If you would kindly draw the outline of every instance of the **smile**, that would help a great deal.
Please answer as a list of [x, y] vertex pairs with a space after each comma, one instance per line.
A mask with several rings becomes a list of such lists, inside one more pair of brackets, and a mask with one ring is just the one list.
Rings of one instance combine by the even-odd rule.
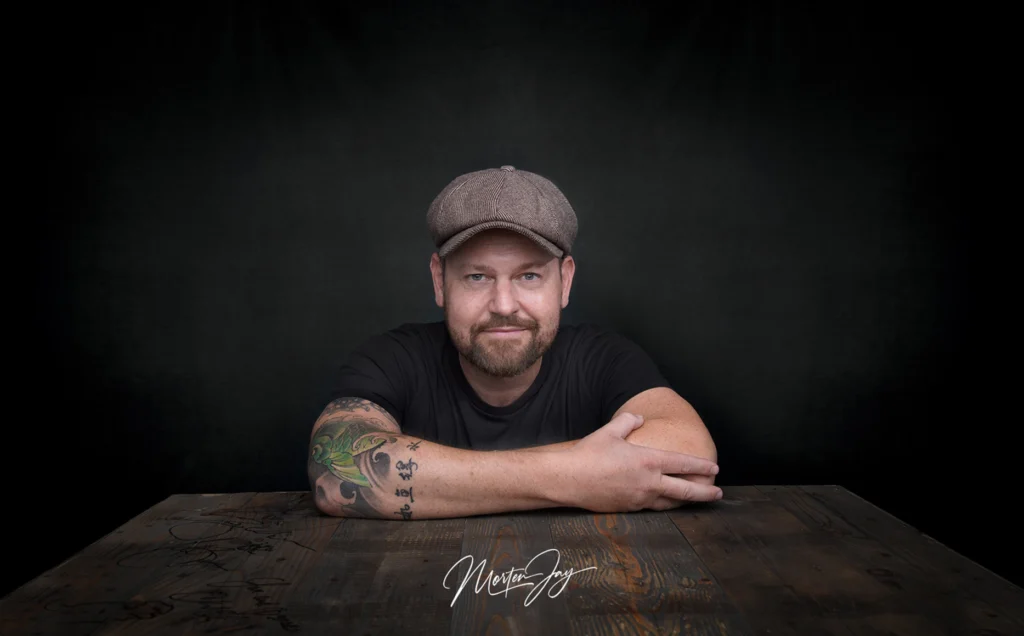
[[526, 332], [526, 330], [522, 329], [518, 329], [514, 330], [487, 330], [483, 333], [497, 337], [514, 337]]

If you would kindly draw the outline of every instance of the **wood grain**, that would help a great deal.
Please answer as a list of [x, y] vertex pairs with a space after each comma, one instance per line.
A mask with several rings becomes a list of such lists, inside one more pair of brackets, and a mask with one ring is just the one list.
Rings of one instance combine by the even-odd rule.
[[628, 514], [585, 514], [573, 513], [553, 514], [550, 523], [552, 537], [566, 564], [579, 570], [590, 567], [596, 568], [579, 574], [566, 594], [573, 634], [690, 633], [696, 634], [751, 633], [748, 625], [717, 583], [712, 574], [664, 513], [646, 511]]
[[[309, 493], [258, 493], [240, 506], [222, 507], [208, 515], [222, 531], [208, 534], [195, 547], [211, 551], [204, 568], [185, 570], [167, 576], [163, 583], [141, 590], [143, 594], [166, 599], [175, 606], [173, 611], [148, 623], [147, 630], [175, 633], [203, 633], [251, 630], [279, 633], [295, 633], [302, 630], [301, 620], [289, 611], [288, 597], [295, 581], [301, 580], [316, 561], [343, 519], [322, 517], [316, 508]], [[136, 633], [134, 625], [120, 625], [103, 632], [112, 634]]]
[[253, 493], [222, 495], [177, 495], [167, 498], [87, 547], [73, 557], [12, 592], [0, 605], [0, 633], [60, 634], [92, 634], [103, 628], [125, 625], [141, 625], [174, 611], [174, 602], [164, 596], [144, 593], [147, 588], [166, 587], [181, 574], [186, 575], [209, 568], [216, 557], [202, 541], [225, 531], [216, 512], [243, 505], [253, 497]]
[[[570, 508], [441, 520], [373, 520], [333, 518], [317, 511], [308, 492], [176, 495], [154, 505], [60, 565], [30, 581], [0, 601], [0, 634], [205, 634], [230, 632], [344, 634], [807, 634], [973, 634], [990, 636], [1024, 633], [1024, 591], [844, 489], [836, 486], [725, 486], [726, 498], [711, 504], [694, 504], [666, 513], [594, 514]], [[551, 579], [527, 602], [532, 586], [502, 592], [501, 580], [476, 592], [476, 573], [456, 599], [457, 587], [471, 568], [469, 556], [480, 573], [502, 575], [518, 567]]]
[[[963, 591], [956, 580], [938, 578], [897, 555], [887, 543], [866, 534], [853, 522], [816, 502], [798, 487], [764, 486], [729, 489], [712, 516], [676, 512], [669, 514], [721, 580], [730, 597], [743, 607], [749, 620], [760, 633], [798, 633], [851, 634], [887, 632], [902, 634], [1010, 634], [1019, 631], [1014, 623]], [[839, 500], [851, 498], [837, 489]]]
[[829, 627], [823, 619], [824, 614], [821, 608], [810, 599], [799, 594], [785, 582], [758, 549], [722, 521], [722, 515], [734, 516], [751, 513], [751, 505], [769, 503], [768, 497], [754, 487], [723, 486], [724, 497], [711, 508], [681, 508], [666, 514], [685, 536], [697, 554], [714, 575], [715, 579], [734, 604], [741, 608], [755, 633], [793, 635], [803, 634], [846, 635], [848, 630]]
[[[549, 515], [543, 511], [509, 515], [493, 515], [474, 517], [467, 520], [461, 558], [465, 559], [451, 577], [449, 593], [455, 601], [451, 632], [452, 636], [471, 634], [531, 635], [541, 633], [565, 633], [569, 627], [569, 615], [562, 589], [573, 580], [557, 585], [565, 578], [561, 576], [548, 578], [556, 569], [567, 570], [554, 548], [549, 525]], [[492, 586], [486, 585], [490, 573], [500, 576], [519, 569], [518, 574], [531, 576], [518, 581], [507, 579]], [[478, 581], [485, 582], [481, 590], [476, 592]], [[467, 580], [465, 588], [458, 592], [462, 580]], [[525, 585], [511, 590], [507, 587], [520, 584]]]
[[807, 524], [839, 538], [843, 548], [888, 585], [903, 594], [906, 609], [916, 603], [932, 622], [940, 622], [948, 633], [965, 633], [977, 629], [980, 633], [1003, 634], [1024, 633], [1024, 590], [1012, 584], [847, 490], [836, 486], [786, 486], [760, 488], [786, 509], [804, 517]]
[[449, 633], [452, 613], [450, 592], [441, 587], [446, 572], [461, 557], [463, 533], [467, 519], [405, 520], [348, 519], [339, 527], [316, 563], [297, 584], [290, 597], [289, 610], [302, 624], [317, 632], [352, 635], [390, 633], [434, 635]]

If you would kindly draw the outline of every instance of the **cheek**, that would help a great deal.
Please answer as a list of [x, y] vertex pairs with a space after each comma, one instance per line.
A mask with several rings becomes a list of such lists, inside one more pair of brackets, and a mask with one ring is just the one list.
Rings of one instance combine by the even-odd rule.
[[454, 299], [448, 307], [448, 316], [451, 323], [461, 330], [468, 330], [482, 321], [487, 319], [488, 315], [485, 306], [474, 303], [469, 299], [465, 298]]

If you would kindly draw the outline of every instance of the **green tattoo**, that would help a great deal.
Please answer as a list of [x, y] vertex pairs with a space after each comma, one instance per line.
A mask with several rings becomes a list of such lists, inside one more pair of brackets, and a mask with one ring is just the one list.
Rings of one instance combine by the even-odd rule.
[[389, 442], [397, 442], [397, 437], [386, 434], [361, 421], [335, 421], [326, 422], [312, 441], [311, 450], [311, 461], [323, 465], [334, 475], [343, 481], [359, 486], [370, 487], [370, 483], [358, 468], [355, 460], [357, 456], [376, 449]]

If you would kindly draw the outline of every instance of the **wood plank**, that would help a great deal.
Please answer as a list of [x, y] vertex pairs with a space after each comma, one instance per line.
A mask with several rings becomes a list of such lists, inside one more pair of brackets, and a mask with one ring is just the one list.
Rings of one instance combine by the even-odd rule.
[[850, 558], [842, 542], [822, 533], [813, 532], [799, 519], [773, 501], [753, 501], [742, 507], [716, 507], [716, 514], [746, 545], [758, 552], [760, 557], [798, 597], [813, 601], [829, 615], [855, 615], [870, 608], [877, 610], [890, 598], [891, 587]]
[[655, 614], [640, 614], [633, 616], [589, 614], [573, 618], [573, 634], [589, 636], [634, 636], [638, 634], [652, 635], [705, 634], [727, 635], [749, 633], [744, 631], [734, 631], [735, 620], [731, 617], [718, 617], [710, 615], [670, 612], [659, 612]]
[[1024, 590], [946, 546], [887, 512], [840, 486], [803, 486], [792, 488], [803, 493], [835, 519], [865, 537], [870, 537], [886, 547], [888, 553], [924, 573], [926, 578], [942, 589], [955, 589], [964, 591], [961, 596], [963, 619], [978, 624], [991, 624], [993, 630], [1009, 623], [1015, 627], [1007, 632], [1024, 631]]
[[62, 563], [17, 589], [0, 603], [0, 633], [37, 633], [90, 634], [105, 625], [122, 622], [140, 622], [152, 620], [173, 611], [173, 604], [166, 599], [141, 596], [140, 590], [163, 579], [168, 571], [208, 568], [209, 556], [201, 542], [203, 538], [223, 532], [224, 528], [215, 516], [217, 511], [243, 505], [254, 493], [215, 495], [179, 495], [171, 496], [146, 510]]
[[348, 519], [337, 530], [319, 559], [293, 590], [288, 605], [289, 614], [302, 626], [303, 632], [360, 634], [399, 632], [405, 635], [420, 634], [433, 636], [449, 632], [451, 625], [451, 592], [441, 586], [445, 575], [461, 555], [465, 518], [452, 519], [408, 520]]
[[[952, 576], [906, 559], [885, 542], [865, 532], [798, 486], [765, 486], [759, 488], [783, 507], [802, 520], [808, 527], [841, 539], [846, 552], [859, 562], [860, 566], [897, 590], [896, 594], [909, 596], [904, 613], [863, 617], [863, 625], [870, 630], [890, 624], [901, 633], [939, 633], [933, 625], [940, 625], [951, 633], [979, 633], [1008, 634], [1022, 631], [1022, 627], [1009, 616], [1004, 615], [977, 594], [972, 585], [965, 585], [964, 576]], [[841, 487], [825, 486], [826, 490], [836, 487], [839, 497], [853, 497]], [[885, 512], [883, 518], [905, 527], [907, 525]], [[920, 625], [922, 631], [913, 632], [910, 625]]]
[[845, 636], [850, 633], [846, 627], [829, 623], [823, 609], [811, 600], [801, 596], [781, 578], [769, 559], [765, 558], [756, 547], [734, 531], [723, 520], [718, 511], [731, 516], [753, 514], [752, 506], [774, 505], [766, 495], [753, 486], [723, 486], [724, 495], [722, 499], [708, 506], [685, 507], [668, 512], [667, 516], [683, 534], [711, 573], [709, 577], [715, 580], [748, 621], [754, 633], [777, 635], [812, 635]]
[[[308, 492], [171, 496], [0, 601], [0, 633], [114, 634], [165, 631], [177, 633], [247, 630], [279, 632], [347, 632], [624, 634], [629, 633], [898, 634], [1021, 633], [1022, 590], [851, 493], [836, 487], [725, 487], [725, 499], [662, 513], [602, 515], [559, 510], [448, 520], [343, 520], [319, 514]], [[455, 590], [442, 587], [443, 578], [462, 555], [487, 560], [485, 571], [506, 572], [551, 547], [559, 549], [559, 570], [578, 570], [554, 599], [542, 593], [527, 607], [524, 587], [496, 597], [466, 588], [452, 609]], [[452, 573], [449, 588], [462, 577]]]
[[663, 512], [644, 511], [626, 515], [610, 514], [551, 513], [551, 532], [555, 547], [559, 549], [564, 562], [578, 571], [564, 593], [571, 617], [571, 634], [609, 633], [670, 633], [675, 631], [698, 634], [752, 633], [749, 626], [718, 585], [709, 570]]
[[[986, 624], [999, 634], [1000, 622], [988, 620], [979, 626], [970, 619], [971, 609], [961, 602], [962, 596], [955, 585], [944, 586], [921, 571], [892, 557], [885, 545], [864, 535], [844, 520], [830, 520], [827, 511], [811, 509], [806, 505], [792, 505], [794, 513], [779, 503], [787, 501], [787, 487], [759, 487], [772, 501], [752, 501], [744, 506], [717, 506], [716, 514], [758, 558], [800, 599], [813, 601], [821, 611], [814, 624], [827, 632], [872, 633], [879, 629], [895, 628], [896, 633], [920, 634], [966, 633], [976, 628], [986, 629]], [[735, 585], [744, 586], [742, 578], [736, 578]]]
[[[467, 519], [460, 558], [467, 559], [453, 572], [448, 584], [454, 607], [450, 634], [454, 636], [465, 634], [504, 634], [529, 636], [544, 633], [566, 633], [569, 628], [569, 615], [562, 589], [572, 581], [571, 575], [566, 583], [561, 572], [567, 570], [552, 541], [548, 511], [536, 511], [523, 513], [479, 516]], [[491, 586], [486, 584], [491, 572], [506, 579]], [[517, 581], [507, 577], [514, 570], [529, 577]], [[478, 593], [479, 582], [486, 582]]]
[[[140, 591], [141, 596], [163, 599], [174, 606], [172, 611], [147, 623], [145, 631], [166, 631], [176, 633], [207, 633], [214, 631], [258, 630], [285, 633], [300, 631], [302, 625], [288, 612], [288, 595], [293, 586], [316, 561], [334, 533], [344, 520], [323, 515], [317, 510], [310, 492], [276, 493], [258, 493], [241, 506], [221, 508], [208, 516], [218, 522], [225, 531], [207, 535], [194, 546], [207, 550], [210, 555], [206, 567], [184, 569], [174, 572]], [[129, 622], [107, 628], [106, 634], [136, 633], [137, 626]]]

